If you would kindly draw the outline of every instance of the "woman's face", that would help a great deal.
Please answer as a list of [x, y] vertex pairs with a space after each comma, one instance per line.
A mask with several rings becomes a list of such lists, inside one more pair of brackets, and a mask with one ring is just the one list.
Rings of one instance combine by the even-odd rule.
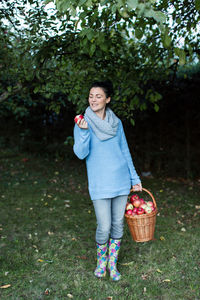
[[110, 97], [106, 98], [106, 95], [103, 89], [99, 87], [92, 87], [89, 94], [89, 99], [88, 99], [90, 107], [91, 108], [93, 112], [97, 113], [104, 112], [106, 105], [106, 104], [110, 102]]

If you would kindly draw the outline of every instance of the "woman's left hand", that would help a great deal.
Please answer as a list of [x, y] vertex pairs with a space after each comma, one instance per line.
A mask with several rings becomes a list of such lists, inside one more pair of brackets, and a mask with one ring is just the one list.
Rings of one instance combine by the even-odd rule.
[[142, 191], [142, 184], [140, 183], [137, 184], [132, 186], [133, 191]]

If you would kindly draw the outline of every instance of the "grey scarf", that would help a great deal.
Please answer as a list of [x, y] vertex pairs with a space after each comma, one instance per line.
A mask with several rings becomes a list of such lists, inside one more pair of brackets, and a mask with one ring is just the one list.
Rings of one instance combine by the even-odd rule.
[[110, 108], [106, 108], [106, 116], [104, 120], [103, 120], [96, 115], [92, 110], [90, 107], [88, 107], [85, 112], [86, 122], [88, 119], [89, 124], [97, 137], [101, 140], [103, 141], [111, 138], [115, 136], [117, 132], [119, 121], [119, 119], [118, 118]]

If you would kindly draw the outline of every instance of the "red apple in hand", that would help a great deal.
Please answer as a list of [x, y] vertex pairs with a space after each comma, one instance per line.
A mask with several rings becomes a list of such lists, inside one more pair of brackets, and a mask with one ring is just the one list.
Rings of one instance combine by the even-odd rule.
[[76, 116], [75, 116], [74, 120], [76, 124], [78, 121], [78, 120], [82, 120], [84, 118], [83, 115], [78, 115]]

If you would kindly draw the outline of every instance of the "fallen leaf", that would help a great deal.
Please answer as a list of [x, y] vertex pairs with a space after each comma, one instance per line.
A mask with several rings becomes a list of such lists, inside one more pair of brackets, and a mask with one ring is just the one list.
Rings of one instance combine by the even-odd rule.
[[51, 235], [49, 236], [54, 235], [54, 232], [52, 232], [48, 231], [48, 235]]
[[50, 292], [48, 288], [47, 288], [44, 293], [46, 294], [44, 295], [49, 295], [49, 291]]
[[164, 236], [160, 236], [160, 240], [163, 241], [165, 240]]
[[44, 262], [44, 260], [40, 259], [36, 260], [39, 262]]
[[186, 230], [184, 227], [182, 228], [181, 229], [182, 232], [186, 232]]
[[108, 296], [107, 299], [108, 300], [112, 300], [114, 298], [112, 296]]
[[196, 209], [200, 209], [200, 205], [196, 205], [195, 207]]
[[12, 284], [8, 284], [6, 285], [0, 286], [1, 289], [5, 289], [10, 287], [11, 285]]
[[71, 294], [67, 294], [67, 297], [72, 299], [73, 297], [73, 295]]
[[72, 238], [72, 241], [76, 241], [77, 239], [76, 238]]
[[88, 258], [85, 256], [78, 256], [76, 257], [83, 260], [87, 260]]
[[184, 223], [179, 220], [178, 219], [177, 223], [183, 225]]
[[130, 261], [132, 262], [124, 263], [119, 263], [122, 265], [126, 266], [134, 264], [134, 261]]
[[171, 282], [171, 280], [169, 279], [164, 279], [163, 282]]
[[148, 276], [147, 274], [144, 274], [141, 276], [143, 280], [147, 280]]
[[155, 270], [159, 273], [161, 273], [163, 272], [159, 269]]

